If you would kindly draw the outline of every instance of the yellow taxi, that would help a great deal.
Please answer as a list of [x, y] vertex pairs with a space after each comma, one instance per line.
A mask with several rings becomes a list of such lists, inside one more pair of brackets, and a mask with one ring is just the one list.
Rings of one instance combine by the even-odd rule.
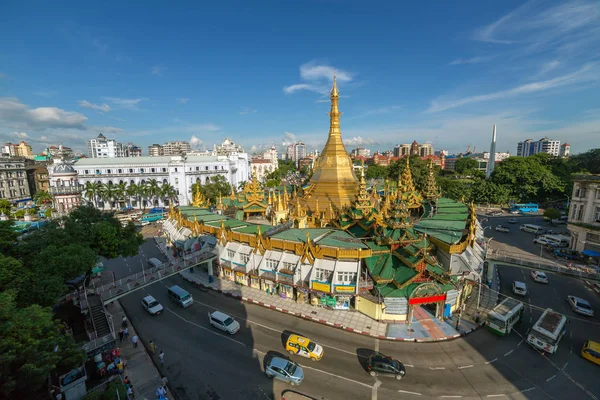
[[581, 356], [586, 359], [596, 364], [600, 365], [600, 343], [595, 342], [590, 340], [586, 340], [581, 351]]
[[313, 342], [309, 339], [305, 337], [298, 335], [293, 334], [288, 337], [286, 344], [286, 351], [293, 355], [299, 355], [304, 357], [309, 358], [314, 361], [317, 361], [321, 359], [324, 353], [323, 347]]

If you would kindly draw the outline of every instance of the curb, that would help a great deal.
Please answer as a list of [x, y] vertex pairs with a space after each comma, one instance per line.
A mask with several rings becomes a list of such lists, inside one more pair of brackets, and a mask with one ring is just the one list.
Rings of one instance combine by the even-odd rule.
[[587, 281], [586, 280], [586, 284], [595, 292], [600, 295], [600, 288], [599, 288], [595, 285], [594, 284]]
[[226, 296], [238, 299], [244, 302], [255, 304], [267, 308], [286, 314], [339, 329], [349, 332], [382, 340], [401, 342], [406, 342], [429, 343], [447, 341], [463, 337], [479, 329], [484, 324], [480, 324], [473, 328], [465, 332], [437, 339], [396, 338], [373, 334], [342, 325], [343, 324], [335, 324], [322, 319], [317, 318], [301, 313], [297, 313], [240, 295], [214, 288], [212, 286], [202, 283], [198, 283], [180, 274], [180, 276], [186, 281], [190, 283], [197, 288], [206, 288], [222, 294]]

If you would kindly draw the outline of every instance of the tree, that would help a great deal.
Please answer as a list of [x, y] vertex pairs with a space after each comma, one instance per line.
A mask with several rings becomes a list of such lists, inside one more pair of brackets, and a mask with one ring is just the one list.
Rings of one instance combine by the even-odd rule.
[[112, 210], [113, 208], [113, 204], [115, 197], [116, 193], [116, 189], [115, 185], [111, 184], [113, 183], [111, 182], [101, 186], [100, 192], [100, 196], [102, 200], [109, 203], [109, 209]]
[[152, 201], [152, 206], [154, 207], [155, 206], [157, 202], [157, 198], [158, 198], [161, 192], [160, 184], [155, 180], [157, 179], [152, 179], [146, 184], [147, 194], [151, 197]]
[[597, 148], [586, 151], [588, 152], [578, 154], [571, 157], [569, 161], [572, 166], [574, 172], [588, 172], [592, 174], [600, 174], [600, 148]]
[[81, 365], [86, 360], [86, 355], [80, 346], [76, 344], [70, 336], [64, 333], [64, 327], [54, 319], [50, 309], [34, 305], [24, 308], [16, 308], [14, 294], [9, 291], [0, 293], [0, 371], [0, 397], [14, 399], [37, 399], [42, 398], [47, 377], [52, 373], [65, 373]]
[[367, 167], [366, 170], [365, 177], [368, 179], [381, 179], [386, 177], [387, 175], [387, 168], [379, 165], [374, 164], [372, 165]]
[[473, 176], [477, 170], [478, 166], [478, 161], [473, 158], [467, 157], [462, 157], [457, 160], [455, 164], [454, 170], [458, 176]]
[[439, 178], [438, 182], [441, 188], [442, 196], [459, 201], [466, 200], [471, 198], [471, 186], [469, 182], [464, 180], [449, 178]]
[[127, 193], [127, 183], [125, 182], [120, 182], [116, 185], [115, 190], [115, 196], [118, 201], [117, 205], [119, 206], [117, 207], [121, 207], [121, 203], [125, 203], [125, 197]]
[[551, 220], [560, 218], [561, 214], [562, 213], [558, 210], [554, 208], [549, 208], [545, 210], [543, 214], [543, 218], [547, 220]]
[[199, 183], [192, 185], [192, 191], [194, 194], [196, 190], [200, 190], [206, 199], [210, 201], [213, 205], [217, 203], [219, 195], [224, 196], [228, 196], [231, 192], [231, 187], [223, 175], [217, 175], [210, 178], [210, 183], [205, 184], [201, 186]]
[[0, 215], [3, 214], [10, 217], [11, 213], [12, 206], [8, 199], [0, 199]]
[[84, 195], [88, 201], [88, 202], [92, 204], [96, 207], [98, 206], [97, 201], [99, 195], [100, 195], [102, 188], [102, 184], [99, 182], [86, 182], [85, 185], [84, 191]]
[[171, 208], [174, 206], [178, 196], [178, 194], [175, 188], [171, 185], [167, 184], [163, 184], [161, 187], [161, 191], [160, 195], [164, 202], [164, 198], [169, 200], [169, 205]]
[[44, 206], [49, 204], [52, 205], [53, 201], [53, 199], [51, 195], [46, 191], [42, 190], [38, 190], [35, 194], [33, 198], [34, 201], [36, 205], [40, 206]]
[[[416, 189], [420, 191], [424, 189], [429, 171], [428, 162], [424, 161], [419, 155], [410, 155], [410, 164], [411, 172]], [[406, 163], [406, 159], [402, 158], [391, 163], [388, 167], [388, 179], [389, 179], [395, 182], [398, 180], [398, 176], [403, 173]]]
[[508, 204], [510, 197], [510, 191], [505, 187], [479, 178], [470, 185], [470, 195], [468, 199], [473, 201], [478, 204]]
[[16, 252], [15, 244], [19, 235], [12, 227], [12, 221], [0, 221], [0, 254], [10, 255]]
[[542, 202], [550, 195], [554, 195], [557, 193], [564, 193], [565, 185], [559, 178], [554, 175], [549, 167], [542, 164], [538, 157], [510, 157], [497, 165], [492, 176], [491, 181], [501, 186], [505, 186], [511, 191], [511, 197], [515, 198], [522, 202], [535, 201]]

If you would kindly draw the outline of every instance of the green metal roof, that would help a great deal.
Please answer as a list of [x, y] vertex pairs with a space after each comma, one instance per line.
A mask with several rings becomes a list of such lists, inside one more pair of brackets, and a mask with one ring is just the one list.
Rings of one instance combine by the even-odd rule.
[[395, 282], [400, 285], [409, 280], [418, 274], [416, 270], [413, 269], [408, 267], [401, 266], [396, 269], [396, 272], [394, 276], [394, 282]]

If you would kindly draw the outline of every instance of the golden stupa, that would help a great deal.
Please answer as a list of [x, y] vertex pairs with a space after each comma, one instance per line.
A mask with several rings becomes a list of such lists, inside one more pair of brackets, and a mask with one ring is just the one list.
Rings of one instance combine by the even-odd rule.
[[[302, 205], [313, 213], [327, 210], [327, 205], [332, 205], [339, 208], [352, 204], [355, 199], [358, 188], [358, 180], [354, 172], [353, 165], [343, 143], [340, 128], [340, 112], [338, 107], [339, 95], [334, 74], [333, 83], [330, 95], [331, 102], [330, 121], [330, 128], [327, 142], [315, 164], [313, 175], [301, 201]], [[323, 210], [318, 210], [319, 204]]]

